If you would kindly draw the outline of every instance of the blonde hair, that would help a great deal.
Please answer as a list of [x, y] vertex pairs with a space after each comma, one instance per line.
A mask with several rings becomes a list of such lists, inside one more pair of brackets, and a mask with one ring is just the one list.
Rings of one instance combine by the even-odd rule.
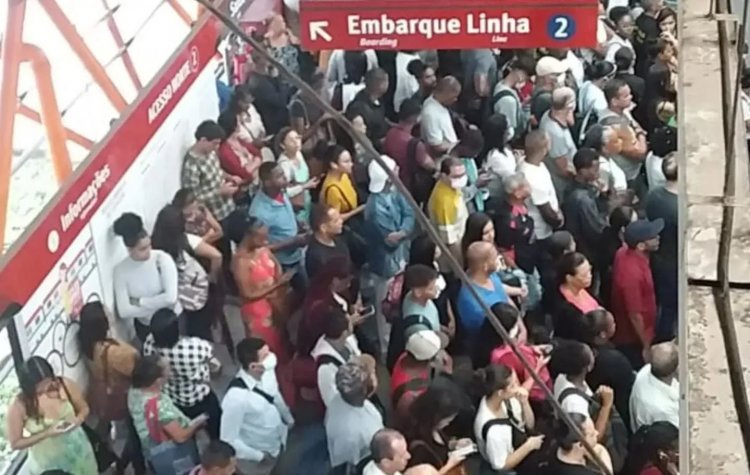
[[668, 101], [659, 101], [656, 106], [656, 113], [657, 117], [661, 122], [666, 123], [676, 115], [676, 106], [674, 102]]

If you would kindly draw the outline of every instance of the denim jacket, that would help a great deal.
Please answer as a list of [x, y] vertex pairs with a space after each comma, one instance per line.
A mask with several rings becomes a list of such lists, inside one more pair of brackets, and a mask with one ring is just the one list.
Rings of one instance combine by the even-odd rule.
[[374, 193], [369, 196], [364, 212], [365, 226], [365, 233], [368, 246], [368, 262], [373, 273], [382, 277], [388, 278], [394, 276], [403, 269], [408, 259], [410, 239], [406, 238], [394, 247], [386, 243], [386, 237], [393, 232], [404, 231], [407, 235], [411, 235], [415, 226], [415, 220], [413, 212], [406, 200], [398, 192], [384, 192], [380, 193]]

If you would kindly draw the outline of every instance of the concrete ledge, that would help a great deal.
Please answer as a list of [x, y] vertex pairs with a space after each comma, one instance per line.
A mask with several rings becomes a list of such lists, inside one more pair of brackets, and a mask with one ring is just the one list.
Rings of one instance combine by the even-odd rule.
[[[684, 280], [681, 292], [683, 307], [680, 335], [682, 354], [681, 372], [682, 392], [682, 472], [703, 475], [734, 475], [748, 473], [737, 417], [732, 398], [723, 341], [711, 291], [706, 289], [688, 289]], [[721, 196], [723, 192], [724, 150], [721, 86], [717, 25], [716, 20], [706, 18], [711, 0], [686, 0], [682, 14], [681, 65], [682, 94], [680, 98], [681, 118], [681, 149], [684, 153], [681, 200], [687, 201], [687, 196]], [[680, 220], [683, 224], [684, 277], [715, 279], [721, 214], [721, 205], [686, 203]], [[750, 214], [744, 206], [735, 209], [734, 237], [732, 247], [730, 278], [737, 281], [750, 281]], [[736, 292], [732, 294], [733, 313], [744, 362], [749, 358], [746, 348], [750, 348], [750, 293]], [[737, 160], [736, 201], [745, 202], [750, 196], [748, 162], [742, 118], [737, 118]]]

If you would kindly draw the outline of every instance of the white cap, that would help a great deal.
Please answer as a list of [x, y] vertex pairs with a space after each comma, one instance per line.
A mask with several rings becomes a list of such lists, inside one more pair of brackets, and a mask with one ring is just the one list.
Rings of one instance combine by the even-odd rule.
[[[388, 179], [389, 178], [386, 172], [377, 161], [373, 160], [372, 159], [368, 167], [368, 173], [370, 182], [369, 185], [369, 191], [372, 193], [379, 193], [383, 190]], [[385, 155], [381, 155], [381, 158], [392, 172], [396, 169], [396, 163], [392, 158]]]
[[551, 56], [544, 56], [537, 61], [535, 69], [537, 76], [556, 75], [563, 74], [568, 70], [568, 66], [566, 62], [557, 59]]
[[421, 330], [412, 334], [408, 339], [406, 343], [406, 351], [412, 355], [417, 361], [428, 361], [435, 357], [441, 349], [441, 341], [439, 336], [434, 330]]

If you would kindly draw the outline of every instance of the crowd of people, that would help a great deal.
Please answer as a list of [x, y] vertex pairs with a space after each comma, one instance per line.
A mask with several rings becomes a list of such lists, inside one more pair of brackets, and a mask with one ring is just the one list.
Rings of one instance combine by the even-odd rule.
[[[150, 231], [140, 215], [126, 211], [113, 224], [128, 253], [114, 269], [114, 308], [90, 301], [80, 312], [79, 344], [90, 366], [88, 390], [54, 373], [46, 360], [33, 356], [19, 370], [20, 393], [8, 410], [8, 438], [13, 449], [27, 449], [34, 473], [93, 474], [113, 463], [118, 472], [221, 475], [546, 474], [672, 475], [678, 473], [677, 228], [676, 96], [678, 49], [675, 11], [656, 0], [610, 5], [602, 0], [596, 48], [582, 50], [336, 51], [313, 54], [302, 50], [280, 14], [268, 20], [262, 39], [272, 56], [310, 85], [316, 96], [298, 90], [256, 50], [232, 77], [239, 78], [218, 119], [202, 121], [183, 160], [180, 191], [159, 212]], [[319, 98], [338, 108], [380, 156], [374, 156], [321, 108]], [[214, 350], [225, 344], [239, 368], [228, 386], [218, 387], [212, 378], [224, 370]], [[223, 310], [238, 301], [245, 334], [232, 333]], [[128, 434], [124, 449], [114, 456], [109, 440], [111, 424]], [[424, 211], [443, 245], [430, 239], [415, 217]], [[414, 209], [390, 176], [398, 176], [421, 209]], [[500, 324], [517, 345], [517, 353], [492, 325]], [[451, 262], [463, 267], [469, 279], [462, 282]], [[556, 415], [555, 405], [568, 414], [572, 427]]]

